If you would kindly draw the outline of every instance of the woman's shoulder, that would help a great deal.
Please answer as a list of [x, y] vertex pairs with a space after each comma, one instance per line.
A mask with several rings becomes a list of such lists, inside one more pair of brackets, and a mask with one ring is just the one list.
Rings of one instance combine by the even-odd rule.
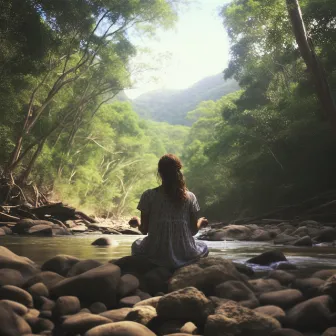
[[150, 196], [156, 194], [158, 190], [158, 188], [151, 188], [153, 189], [148, 189], [144, 191], [142, 195], [145, 196], [149, 197]]
[[189, 200], [192, 201], [196, 200], [196, 197], [194, 193], [190, 191], [187, 191], [187, 195]]

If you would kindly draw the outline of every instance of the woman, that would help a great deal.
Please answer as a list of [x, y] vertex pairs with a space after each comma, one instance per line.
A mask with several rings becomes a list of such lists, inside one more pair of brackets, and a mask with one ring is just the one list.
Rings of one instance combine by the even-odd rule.
[[143, 239], [139, 239], [134, 242], [132, 246], [132, 254], [146, 257], [155, 264], [169, 268], [177, 268], [195, 261], [201, 257], [208, 255], [208, 249], [205, 243], [201, 242], [196, 242], [193, 237], [200, 228], [207, 226], [208, 222], [204, 217], [198, 219], [198, 214], [200, 209], [195, 195], [187, 190], [183, 175], [181, 171], [182, 167], [181, 161], [174, 155], [168, 154], [161, 157], [158, 164], [158, 174], [161, 179], [162, 183], [158, 188], [148, 190], [143, 193], [137, 208], [141, 211], [141, 225], [137, 218], [133, 218], [130, 222], [130, 224], [138, 221], [139, 230], [144, 234], [149, 234]]

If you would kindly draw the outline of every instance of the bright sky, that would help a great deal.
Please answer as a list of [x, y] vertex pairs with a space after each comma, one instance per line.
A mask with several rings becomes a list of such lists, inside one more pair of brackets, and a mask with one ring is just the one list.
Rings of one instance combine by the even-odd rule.
[[145, 63], [157, 70], [151, 71], [146, 71], [135, 76], [136, 82], [133, 89], [125, 91], [131, 99], [145, 92], [158, 89], [182, 89], [190, 86], [201, 79], [207, 76], [217, 74], [223, 71], [227, 65], [229, 54], [229, 48], [228, 39], [222, 23], [222, 19], [219, 15], [219, 9], [230, 0], [196, 0], [187, 7], [189, 8], [183, 8], [179, 16], [179, 19], [174, 30], [166, 31], [161, 30], [157, 31], [157, 39], [136, 41], [136, 44], [141, 48], [148, 48], [152, 51], [150, 55], [140, 54], [135, 58], [134, 63]]

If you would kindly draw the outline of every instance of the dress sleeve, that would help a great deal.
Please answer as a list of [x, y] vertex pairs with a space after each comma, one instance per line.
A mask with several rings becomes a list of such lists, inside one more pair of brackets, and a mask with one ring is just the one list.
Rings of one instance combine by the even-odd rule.
[[149, 192], [151, 190], [147, 190], [141, 195], [140, 200], [138, 204], [137, 209], [145, 213], [149, 213], [150, 209], [150, 205]]
[[190, 211], [193, 213], [198, 213], [196, 212], [200, 211], [200, 207], [197, 200], [196, 196], [192, 193], [190, 193]]

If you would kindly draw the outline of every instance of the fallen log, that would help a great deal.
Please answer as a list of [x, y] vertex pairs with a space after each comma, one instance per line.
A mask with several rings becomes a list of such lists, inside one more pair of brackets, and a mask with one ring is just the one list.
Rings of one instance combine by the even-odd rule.
[[98, 223], [97, 221], [87, 215], [82, 212], [78, 211], [75, 211], [75, 214], [80, 217], [80, 218], [89, 222], [90, 223]]
[[61, 202], [57, 203], [55, 203], [46, 205], [36, 208], [31, 209], [30, 211], [40, 219], [44, 219], [47, 217], [52, 217], [61, 221], [71, 220], [72, 219], [76, 219], [75, 208], [69, 207], [70, 206], [66, 206]]
[[0, 222], [19, 222], [21, 218], [13, 216], [2, 212], [0, 212]]

